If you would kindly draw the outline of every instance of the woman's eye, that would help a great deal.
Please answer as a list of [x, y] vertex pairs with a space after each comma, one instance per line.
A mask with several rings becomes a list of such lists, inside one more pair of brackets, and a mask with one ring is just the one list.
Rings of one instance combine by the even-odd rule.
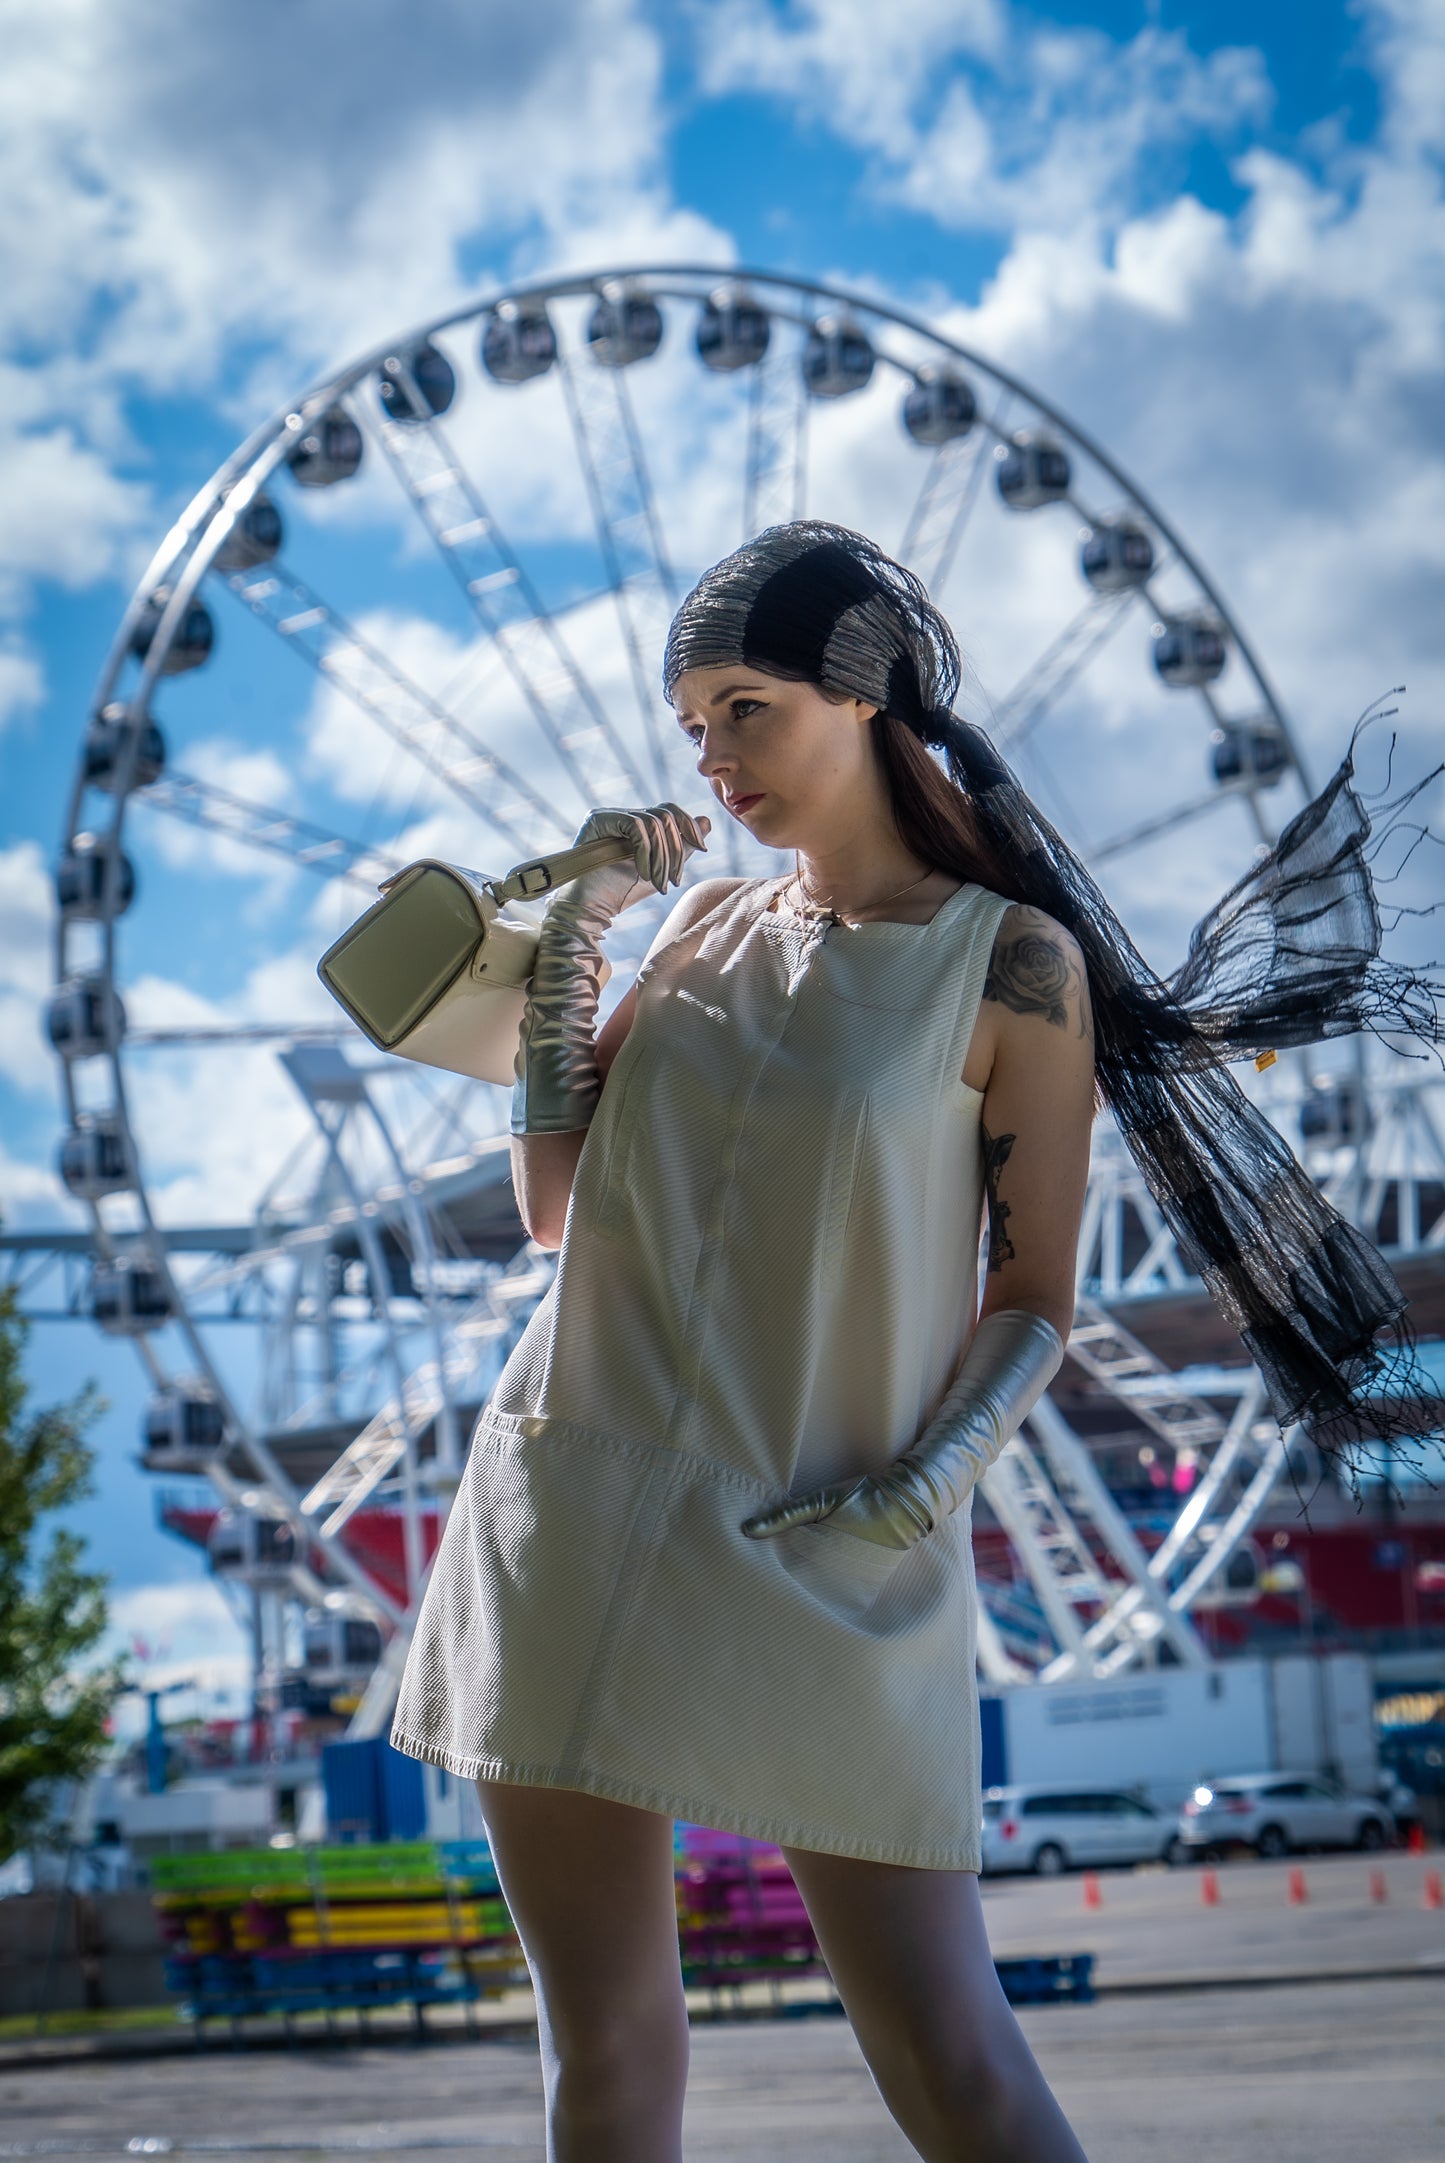
[[[760, 710], [765, 702], [752, 698], [736, 698], [729, 702], [728, 713], [735, 725], [753, 711]], [[702, 742], [705, 732], [701, 725], [678, 723], [681, 731], [689, 742], [696, 746]]]

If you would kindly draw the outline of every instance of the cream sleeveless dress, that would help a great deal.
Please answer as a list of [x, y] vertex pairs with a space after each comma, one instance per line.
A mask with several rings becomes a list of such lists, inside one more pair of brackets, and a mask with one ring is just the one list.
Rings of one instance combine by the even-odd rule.
[[911, 1445], [944, 1396], [974, 1329], [982, 1200], [981, 1095], [960, 1081], [996, 930], [1008, 901], [974, 884], [957, 889], [926, 924], [806, 925], [781, 906], [772, 880], [741, 884], [642, 968], [637, 1012], [582, 1149], [553, 1286], [532, 1316], [479, 1420], [406, 1663], [392, 1739], [398, 1749], [470, 1777], [570, 1788], [782, 1844], [917, 1867], [979, 1869], [981, 1813], [974, 1579], [968, 1506], [902, 1553], [822, 1524], [753, 1543], [738, 1528], [759, 1507], [831, 1479], [879, 1468]]

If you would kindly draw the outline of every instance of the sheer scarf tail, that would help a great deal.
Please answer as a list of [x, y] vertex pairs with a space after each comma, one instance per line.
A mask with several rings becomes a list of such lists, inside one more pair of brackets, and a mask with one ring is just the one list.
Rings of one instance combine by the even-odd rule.
[[1017, 873], [1024, 895], [1077, 937], [1091, 975], [1101, 1093], [1181, 1251], [1261, 1371], [1272, 1411], [1286, 1431], [1300, 1424], [1358, 1500], [1361, 1472], [1392, 1480], [1405, 1467], [1429, 1480], [1433, 1446], [1445, 1438], [1445, 1397], [1419, 1358], [1403, 1292], [1377, 1247], [1329, 1203], [1270, 1120], [1244, 1094], [1226, 1062], [1364, 1032], [1405, 1054], [1445, 1062], [1445, 977], [1437, 966], [1415, 968], [1381, 955], [1383, 927], [1374, 866], [1391, 843], [1403, 849], [1392, 878], [1418, 846], [1440, 844], [1413, 812], [1441, 766], [1406, 791], [1370, 806], [1354, 784], [1354, 752], [1362, 729], [1390, 715], [1373, 708], [1358, 723], [1341, 766], [1268, 851], [1195, 927], [1182, 968], [1163, 981], [1147, 966], [1087, 870], [1039, 812], [983, 732], [948, 711], [930, 714], [924, 736], [942, 750], [954, 779], [970, 793], [984, 838]]

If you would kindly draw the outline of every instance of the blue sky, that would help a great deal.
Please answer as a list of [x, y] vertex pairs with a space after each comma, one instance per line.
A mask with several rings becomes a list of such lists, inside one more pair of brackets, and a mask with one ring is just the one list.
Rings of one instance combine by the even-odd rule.
[[[1009, 6], [1008, 0], [707, 0], [544, 0], [523, 12], [482, 0], [260, 0], [245, 11], [175, 13], [155, 0], [1, 0], [0, 179], [9, 211], [0, 242], [0, 829], [0, 1204], [11, 1224], [52, 1222], [67, 1209], [51, 1173], [59, 1108], [37, 1018], [48, 984], [49, 874], [94, 681], [133, 581], [176, 510], [250, 428], [329, 365], [496, 282], [566, 267], [686, 257], [833, 278], [927, 315], [1021, 374], [1109, 445], [1195, 542], [1260, 646], [1319, 771], [1376, 693], [1407, 680], [1406, 752], [1437, 740], [1445, 666], [1439, 586], [1445, 555], [1444, 3], [1427, 0], [1211, 0], [1211, 4]], [[152, 1019], [219, 998], [234, 1017], [294, 1016], [323, 930], [346, 904], [136, 823], [143, 898], [125, 928], [125, 980]], [[176, 763], [382, 842], [427, 810], [354, 783], [311, 690], [282, 679], [261, 635], [230, 613], [213, 670], [166, 695]], [[193, 1559], [153, 1530], [153, 1495], [131, 1461], [145, 1389], [133, 1358], [77, 1326], [38, 1329], [30, 1365], [41, 1398], [95, 1373], [107, 1392], [99, 1496], [79, 1517], [117, 1588], [121, 1620], [232, 1673], [236, 1644]], [[186, 1067], [151, 1107], [157, 1204], [172, 1214], [235, 1213], [293, 1116], [285, 1085], [255, 1066], [239, 1100]], [[305, 538], [360, 611], [384, 609], [422, 668], [455, 660], [467, 632], [379, 498], [358, 494], [349, 515], [311, 521]], [[1122, 873], [1121, 898], [1152, 922], [1165, 952], [1238, 859], [1238, 836], [1200, 842], [1187, 862]], [[1114, 791], [1132, 803], [1149, 776], [1103, 781], [1079, 734], [1056, 745], [1054, 778], [1086, 816]], [[1010, 600], [981, 587], [947, 597], [986, 660]], [[569, 562], [566, 518], [543, 488], [533, 538], [561, 578]], [[555, 446], [539, 438], [497, 484], [520, 504]], [[860, 427], [848, 501], [867, 517], [872, 468]], [[1109, 686], [1084, 717], [1110, 740]]]

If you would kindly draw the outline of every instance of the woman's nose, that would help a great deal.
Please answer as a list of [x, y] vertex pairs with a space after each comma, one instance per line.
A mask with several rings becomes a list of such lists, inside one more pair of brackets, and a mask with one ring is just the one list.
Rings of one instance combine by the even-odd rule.
[[732, 762], [721, 745], [709, 739], [706, 732], [698, 745], [697, 770], [705, 778], [710, 780], [728, 771]]

